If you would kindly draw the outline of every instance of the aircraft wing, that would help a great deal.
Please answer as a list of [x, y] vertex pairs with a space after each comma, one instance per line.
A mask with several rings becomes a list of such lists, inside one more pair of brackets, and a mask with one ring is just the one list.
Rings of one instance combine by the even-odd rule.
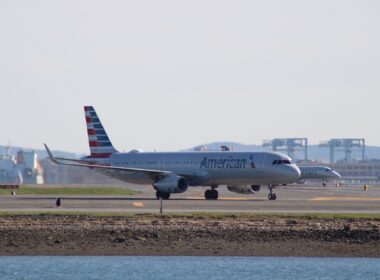
[[123, 172], [131, 174], [135, 173], [139, 173], [147, 175], [149, 177], [153, 178], [160, 175], [167, 175], [172, 174], [172, 172], [159, 170], [145, 169], [137, 168], [121, 167], [91, 163], [86, 163], [82, 160], [71, 159], [59, 158], [55, 158], [46, 144], [44, 144], [46, 150], [51, 161], [57, 164], [72, 166], [87, 167], [92, 169], [96, 169], [104, 173], [111, 173], [116, 171]]

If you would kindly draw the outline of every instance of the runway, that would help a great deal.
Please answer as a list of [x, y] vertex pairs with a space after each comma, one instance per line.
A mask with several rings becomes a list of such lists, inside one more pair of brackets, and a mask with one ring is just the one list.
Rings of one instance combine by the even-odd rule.
[[[214, 201], [206, 201], [203, 196], [205, 188], [192, 188], [181, 194], [172, 194], [171, 199], [163, 201], [163, 213], [198, 212], [221, 212], [226, 213], [240, 212], [261, 213], [265, 212], [276, 213], [380, 213], [380, 186], [369, 186], [369, 191], [363, 191], [363, 186], [353, 186], [329, 187], [297, 185], [297, 186], [276, 187], [277, 201], [271, 201], [267, 200], [268, 189], [264, 187], [257, 194], [247, 195], [231, 193], [224, 187], [218, 188], [220, 200]], [[155, 199], [155, 192], [151, 186], [131, 186], [127, 187], [142, 190], [142, 193], [131, 196], [61, 196], [61, 205], [58, 209], [55, 204], [56, 196], [43, 195], [37, 196], [22, 195], [10, 196], [0, 196], [0, 211], [47, 212], [59, 212], [68, 211], [93, 212], [150, 213], [160, 213], [160, 201]]]

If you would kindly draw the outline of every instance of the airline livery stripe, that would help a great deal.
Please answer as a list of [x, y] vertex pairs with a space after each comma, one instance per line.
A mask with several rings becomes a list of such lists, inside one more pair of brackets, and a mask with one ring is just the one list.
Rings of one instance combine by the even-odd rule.
[[104, 141], [109, 142], [110, 142], [109, 138], [105, 135], [106, 136], [97, 136], [97, 140], [102, 142], [106, 142]]
[[111, 147], [111, 143], [109, 142], [90, 141], [90, 147]]
[[112, 147], [108, 146], [106, 147], [90, 147], [91, 153], [101, 153], [114, 152], [114, 149]]
[[111, 147], [111, 143], [109, 142], [103, 142], [93, 141], [89, 141], [90, 148], [91, 147]]
[[92, 147], [97, 147], [98, 146], [98, 142], [96, 141], [89, 141], [89, 146]]
[[100, 124], [93, 124], [94, 128], [97, 129], [102, 129], [103, 131], [103, 126]]
[[112, 153], [91, 153], [90, 159], [91, 158], [108, 158], [110, 157]]
[[89, 135], [93, 136], [91, 135], [96, 135], [96, 133], [94, 129], [87, 129], [88, 135], [91, 136]]
[[92, 122], [95, 123], [100, 123], [100, 119], [99, 121], [98, 117], [95, 117], [91, 118]]
[[107, 135], [105, 131], [103, 130], [95, 130], [96, 135], [99, 136], [106, 136]]
[[99, 123], [91, 121], [87, 121], [87, 118], [86, 121], [87, 125], [98, 126], [102, 126], [101, 123]]

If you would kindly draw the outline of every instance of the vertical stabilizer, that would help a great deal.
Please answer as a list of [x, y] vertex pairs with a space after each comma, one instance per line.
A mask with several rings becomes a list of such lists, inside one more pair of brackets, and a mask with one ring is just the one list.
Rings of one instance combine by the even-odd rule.
[[88, 135], [90, 151], [91, 155], [90, 158], [108, 158], [113, 153], [118, 152], [114, 148], [104, 128], [93, 107], [91, 106], [85, 106], [84, 108], [87, 127], [87, 131]]

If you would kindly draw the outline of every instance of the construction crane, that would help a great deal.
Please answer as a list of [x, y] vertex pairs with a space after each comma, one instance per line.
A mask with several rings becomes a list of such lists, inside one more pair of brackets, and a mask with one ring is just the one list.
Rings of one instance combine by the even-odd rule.
[[264, 140], [263, 143], [263, 147], [268, 147], [269, 145], [272, 149], [272, 151], [279, 151], [286, 152], [293, 160], [294, 158], [294, 153], [299, 150], [304, 151], [304, 160], [307, 161], [308, 159], [308, 139], [306, 138], [274, 138], [276, 139], [268, 140]]
[[335, 152], [339, 151], [344, 152], [345, 156], [344, 160], [349, 163], [352, 162], [352, 154], [353, 150], [360, 150], [361, 152], [361, 159], [364, 160], [365, 158], [365, 139], [361, 138], [343, 138], [341, 139], [333, 139], [325, 141], [321, 141], [319, 145], [321, 147], [328, 147], [330, 150], [330, 163], [333, 164], [335, 163]]

